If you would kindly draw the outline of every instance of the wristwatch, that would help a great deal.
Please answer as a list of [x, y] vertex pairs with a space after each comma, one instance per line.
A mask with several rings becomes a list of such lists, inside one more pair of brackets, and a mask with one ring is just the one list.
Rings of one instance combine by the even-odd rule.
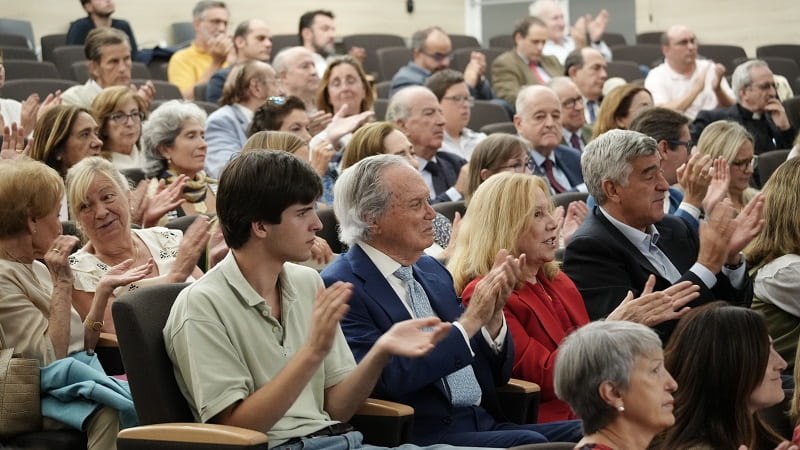
[[723, 266], [727, 269], [732, 270], [736, 270], [742, 266], [745, 262], [745, 260], [744, 256], [740, 251], [739, 256], [739, 262], [736, 264], [726, 264]]
[[84, 325], [85, 327], [97, 332], [101, 331], [102, 328], [104, 324], [104, 321], [94, 321], [87, 317], [85, 321], [84, 320]]

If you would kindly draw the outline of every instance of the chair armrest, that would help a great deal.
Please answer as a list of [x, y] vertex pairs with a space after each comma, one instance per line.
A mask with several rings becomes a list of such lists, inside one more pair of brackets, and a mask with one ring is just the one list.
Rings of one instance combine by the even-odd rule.
[[540, 395], [540, 387], [535, 383], [517, 379], [510, 379], [507, 385], [497, 388], [496, 391], [501, 408], [506, 420], [518, 424], [525, 424], [536, 423], [538, 419], [538, 410]]
[[163, 441], [191, 443], [237, 445], [242, 446], [250, 446], [268, 443], [268, 438], [266, 434], [245, 428], [223, 425], [203, 423], [166, 423], [128, 428], [119, 432], [118, 439], [151, 441]]
[[116, 334], [102, 332], [96, 345], [100, 347], [119, 347], [119, 346]]
[[530, 393], [540, 392], [540, 387], [538, 384], [520, 379], [510, 378], [507, 384], [504, 386], [497, 388], [497, 392], [510, 393], [517, 393], [521, 394]]
[[398, 403], [389, 401], [370, 398], [367, 398], [364, 403], [355, 414], [362, 416], [390, 416], [394, 417], [405, 416], [410, 416], [414, 414], [414, 410], [412, 407]]
[[412, 407], [402, 404], [389, 401], [368, 398], [354, 416], [350, 419], [350, 423], [363, 434], [365, 443], [385, 447], [395, 447], [410, 442], [413, 430], [414, 411]]

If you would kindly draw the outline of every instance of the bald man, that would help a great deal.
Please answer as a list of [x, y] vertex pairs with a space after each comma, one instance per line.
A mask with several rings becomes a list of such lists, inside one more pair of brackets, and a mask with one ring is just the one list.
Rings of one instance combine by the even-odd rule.
[[682, 112], [693, 120], [699, 111], [735, 105], [734, 93], [724, 77], [726, 67], [710, 60], [697, 60], [698, 44], [695, 34], [684, 25], [673, 25], [661, 37], [661, 49], [666, 61], [650, 71], [645, 81], [645, 86], [652, 94], [655, 106], [661, 106]]

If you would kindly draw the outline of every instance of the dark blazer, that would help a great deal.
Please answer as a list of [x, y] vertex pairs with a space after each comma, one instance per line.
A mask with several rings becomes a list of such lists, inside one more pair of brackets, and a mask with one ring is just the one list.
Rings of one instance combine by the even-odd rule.
[[[415, 409], [414, 442], [420, 444], [439, 443], [444, 434], [476, 431], [474, 422], [492, 420], [486, 410], [494, 414], [500, 413], [494, 387], [506, 384], [512, 369], [514, 349], [509, 332], [502, 353], [495, 355], [479, 332], [470, 342], [475, 354], [473, 358], [461, 332], [453, 326], [448, 335], [426, 357], [412, 358], [392, 357], [384, 369], [373, 392], [373, 396], [406, 404]], [[377, 268], [358, 245], [353, 245], [346, 254], [341, 255], [321, 272], [322, 278], [328, 287], [338, 280], [353, 283], [353, 294], [349, 303], [350, 310], [340, 324], [357, 361], [362, 359], [381, 335], [395, 323], [412, 318], [403, 303]], [[422, 256], [413, 267], [415, 277], [423, 287], [436, 314], [444, 321], [453, 322], [463, 313], [463, 307], [453, 288], [453, 281], [448, 271], [434, 258]], [[469, 364], [472, 366], [482, 390], [481, 408], [453, 407], [441, 378]], [[473, 408], [475, 413], [463, 414]]]
[[[605, 317], [617, 307], [629, 290], [639, 297], [649, 274], [657, 276], [654, 290], [663, 290], [673, 284], [661, 276], [639, 250], [595, 207], [572, 237], [566, 248], [563, 270], [574, 281], [582, 296], [589, 316], [593, 321]], [[722, 299], [738, 305], [749, 306], [752, 296], [751, 285], [749, 281], [743, 289], [734, 289], [726, 276], [718, 273], [716, 286], [709, 290], [696, 275], [688, 270], [696, 262], [699, 249], [699, 237], [697, 231], [685, 221], [675, 216], [666, 215], [654, 225], [661, 235], [657, 244], [683, 276], [677, 281], [689, 280], [700, 287], [700, 296], [688, 305], [698, 306], [717, 299]], [[675, 320], [655, 326], [665, 343], [675, 326]]]
[[[578, 133], [580, 137], [583, 142], [584, 148], [591, 141], [593, 132], [593, 128], [591, 124], [587, 124], [580, 128]], [[573, 148], [570, 141], [569, 143], [566, 138], [562, 136], [561, 144], [568, 147]], [[581, 152], [584, 149], [575, 149]]]
[[[492, 81], [494, 85], [495, 94], [496, 98], [501, 98], [514, 106], [519, 90], [526, 85], [538, 85], [540, 83], [529, 67], [517, 53], [514, 48], [496, 57], [491, 66]], [[563, 75], [563, 67], [556, 57], [547, 55], [543, 55], [540, 61], [540, 65], [549, 76], [554, 77]]]
[[215, 72], [209, 80], [206, 89], [206, 101], [217, 104], [221, 96], [224, 84], [233, 67], [234, 66], [228, 66]]
[[775, 149], [788, 149], [792, 147], [796, 131], [792, 126], [787, 130], [781, 130], [777, 127], [769, 114], [764, 114], [758, 119], [753, 119], [753, 113], [737, 103], [730, 107], [699, 111], [695, 120], [691, 123], [690, 132], [693, 141], [697, 142], [705, 127], [718, 120], [730, 120], [741, 124], [750, 132], [754, 140], [754, 153], [758, 154]]
[[[564, 145], [560, 145], [554, 149], [556, 162], [555, 166], [559, 168], [566, 176], [570, 184], [569, 189], [574, 191], [580, 185], [584, 183], [580, 162], [581, 154], [579, 151]], [[534, 167], [534, 174], [543, 177], [547, 180], [545, 172], [543, 168], [538, 165]]]
[[[442, 179], [446, 184], [448, 189], [456, 184], [460, 170], [468, 162], [461, 157], [453, 153], [442, 151], [437, 151], [436, 156], [439, 168], [437, 175], [429, 171], [436, 187], [436, 179]], [[435, 197], [430, 203], [438, 203], [452, 201], [446, 194], [446, 190], [435, 192]]]
[[[432, 73], [411, 61], [405, 66], [401, 67], [393, 77], [391, 81], [389, 96], [390, 97], [403, 88], [411, 86], [424, 86], [427, 79]], [[491, 100], [495, 98], [491, 83], [488, 79], [482, 77], [477, 86], [467, 85], [471, 96], [480, 100]]]

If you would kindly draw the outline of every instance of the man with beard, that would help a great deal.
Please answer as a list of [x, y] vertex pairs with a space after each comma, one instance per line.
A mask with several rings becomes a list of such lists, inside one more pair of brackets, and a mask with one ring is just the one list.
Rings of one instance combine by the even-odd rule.
[[169, 62], [168, 71], [168, 80], [179, 87], [184, 98], [188, 100], [194, 99], [194, 89], [195, 85], [208, 82], [216, 71], [227, 65], [233, 49], [233, 43], [231, 37], [227, 35], [227, 31], [229, 20], [229, 12], [224, 2], [203, 0], [196, 4], [193, 10], [193, 24], [195, 31], [195, 39], [189, 46], [173, 54]]
[[88, 34], [95, 28], [102, 27], [109, 27], [118, 29], [124, 32], [128, 37], [131, 48], [133, 58], [138, 51], [136, 42], [131, 27], [127, 21], [120, 19], [112, 19], [111, 16], [115, 11], [115, 5], [113, 0], [80, 0], [83, 7], [88, 15], [71, 23], [67, 34], [66, 41], [66, 45], [84, 45]]
[[[298, 36], [302, 46], [312, 52], [314, 60], [314, 64], [319, 78], [322, 78], [327, 66], [327, 62], [326, 58], [335, 55], [335, 50], [336, 28], [334, 22], [334, 16], [332, 12], [327, 10], [314, 10], [304, 14], [300, 17]], [[348, 54], [363, 64], [366, 54], [364, 49], [360, 47], [354, 47], [348, 50]]]

